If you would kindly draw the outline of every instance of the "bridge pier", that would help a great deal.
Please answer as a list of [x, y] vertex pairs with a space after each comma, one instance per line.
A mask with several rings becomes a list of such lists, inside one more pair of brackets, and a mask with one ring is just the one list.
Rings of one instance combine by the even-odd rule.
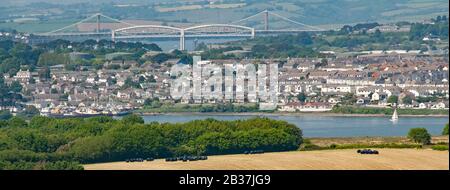
[[180, 51], [184, 51], [185, 49], [185, 32], [184, 30], [180, 30], [180, 43], [179, 47]]
[[111, 41], [114, 42], [115, 42], [115, 32], [113, 29], [111, 32]]

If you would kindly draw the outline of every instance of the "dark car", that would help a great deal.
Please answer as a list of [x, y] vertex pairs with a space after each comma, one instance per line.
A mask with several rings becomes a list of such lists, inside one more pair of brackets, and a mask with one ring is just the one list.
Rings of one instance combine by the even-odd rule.
[[362, 149], [364, 150], [357, 150], [357, 153], [364, 154], [378, 154], [380, 153], [376, 150], [366, 149]]

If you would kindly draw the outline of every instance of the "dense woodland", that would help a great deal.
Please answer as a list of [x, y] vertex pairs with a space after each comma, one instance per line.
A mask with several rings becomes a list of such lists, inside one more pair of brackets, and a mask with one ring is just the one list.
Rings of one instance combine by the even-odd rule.
[[172, 124], [156, 122], [145, 124], [143, 119], [136, 115], [129, 115], [120, 120], [109, 117], [77, 118], [70, 118], [60, 119], [37, 116], [28, 121], [22, 119], [18, 117], [11, 117], [7, 120], [0, 120], [0, 169], [82, 169], [80, 164], [85, 163], [120, 161], [130, 158], [140, 157], [145, 158], [149, 157], [160, 158], [183, 155], [207, 155], [241, 153], [247, 150], [282, 151], [294, 150], [298, 149], [303, 140], [301, 130], [297, 127], [284, 121], [273, 120], [266, 118], [256, 118], [247, 120], [231, 121], [220, 121], [212, 119], [191, 121], [192, 122]]

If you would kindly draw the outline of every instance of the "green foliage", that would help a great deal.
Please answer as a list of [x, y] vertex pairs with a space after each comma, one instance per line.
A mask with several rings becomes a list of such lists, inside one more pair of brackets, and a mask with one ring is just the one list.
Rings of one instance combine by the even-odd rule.
[[158, 98], [155, 98], [151, 99], [149, 98], [144, 101], [144, 106], [151, 108], [160, 108], [162, 105]]
[[332, 144], [329, 146], [320, 146], [313, 144], [308, 141], [306, 139], [304, 144], [300, 150], [303, 151], [319, 150], [338, 149], [353, 149], [374, 148], [394, 148], [398, 149], [405, 148], [422, 148], [422, 145], [418, 144], [412, 144], [396, 143], [392, 143], [372, 144]]
[[442, 135], [449, 135], [449, 123], [447, 123], [444, 128], [442, 132]]
[[422, 145], [414, 144], [390, 143], [386, 143], [388, 144], [348, 144], [338, 145], [334, 148], [337, 149], [349, 149], [366, 148], [422, 148]]
[[170, 55], [163, 53], [161, 53], [156, 55], [152, 57], [151, 56], [151, 61], [155, 62], [156, 63], [162, 63], [166, 61], [171, 58]]
[[343, 96], [345, 97], [342, 97], [341, 102], [342, 100], [342, 104], [347, 105], [352, 105], [356, 103], [357, 99], [356, 95], [352, 93], [348, 93]]
[[18, 116], [26, 118], [31, 118], [35, 116], [40, 114], [40, 112], [36, 107], [32, 106], [26, 106], [24, 110], [25, 111], [23, 111], [19, 113], [18, 112]]
[[305, 94], [305, 93], [302, 92], [298, 94], [297, 99], [301, 102], [305, 102], [305, 101], [307, 97]]
[[126, 79], [123, 86], [122, 87], [123, 89], [130, 88], [140, 88], [140, 83], [136, 81], [133, 81], [131, 77], [130, 77], [126, 78]]
[[13, 128], [26, 127], [27, 127], [27, 122], [22, 118], [15, 116], [11, 118], [8, 121], [8, 126]]
[[394, 103], [398, 103], [398, 96], [393, 95], [389, 96], [389, 97], [387, 101], [389, 103], [393, 104]]
[[3, 106], [13, 106], [18, 102], [22, 100], [22, 96], [20, 93], [21, 89], [22, 91], [22, 87], [18, 82], [14, 82], [10, 85], [9, 86], [5, 83], [3, 75], [0, 72], [0, 107]]
[[[391, 108], [377, 108], [369, 107], [347, 106], [341, 106], [335, 105], [337, 106], [334, 106], [331, 112], [333, 113], [350, 114], [377, 114], [392, 115], [393, 113], [393, 109]], [[430, 109], [397, 109], [399, 115], [447, 115], [449, 114], [448, 110]]]
[[405, 96], [402, 100], [402, 101], [404, 104], [408, 104], [408, 105], [412, 104], [413, 100], [410, 96]]
[[408, 138], [413, 141], [417, 143], [426, 144], [430, 144], [431, 140], [431, 136], [428, 132], [427, 129], [423, 128], [412, 128], [408, 133]]
[[241, 105], [237, 105], [237, 106], [231, 103], [225, 103], [227, 104], [222, 104], [206, 105], [202, 105], [199, 111], [202, 112], [254, 112], [259, 110], [257, 105], [255, 104], [254, 104], [247, 106]]
[[38, 71], [39, 78], [44, 80], [51, 79], [51, 72], [49, 67], [44, 67], [44, 68]]
[[20, 82], [17, 81], [13, 81], [10, 86], [10, 90], [16, 93], [20, 93], [22, 89], [22, 84], [21, 86]]
[[129, 114], [131, 115], [128, 115], [124, 117], [123, 116], [122, 122], [126, 123], [127, 124], [143, 124], [144, 122], [143, 118], [138, 115], [134, 114]]
[[446, 145], [434, 145], [431, 147], [433, 150], [444, 151], [448, 151], [449, 149], [449, 145], [448, 144]]
[[59, 65], [63, 65], [69, 63], [69, 56], [65, 55], [67, 54], [55, 53], [44, 53], [40, 55], [39, 58], [37, 65], [40, 66], [48, 66]]
[[10, 113], [10, 111], [8, 110], [1, 110], [0, 113], [0, 120], [8, 120], [14, 116]]
[[81, 169], [77, 162], [82, 163], [117, 161], [133, 157], [148, 157], [161, 158], [171, 156], [189, 154], [199, 155], [212, 154], [224, 154], [241, 153], [247, 150], [261, 149], [267, 151], [279, 151], [296, 150], [302, 142], [302, 131], [294, 125], [281, 121], [272, 120], [267, 118], [258, 118], [236, 121], [219, 121], [212, 119], [191, 121], [191, 122], [174, 124], [166, 123], [160, 124], [155, 122], [144, 125], [142, 118], [136, 115], [129, 115], [120, 120], [115, 120], [110, 117], [76, 118], [57, 119], [38, 116], [33, 117], [27, 127], [17, 127], [9, 126], [0, 128], [0, 169]]
[[440, 20], [432, 24], [415, 23], [411, 25], [410, 33], [409, 34], [411, 39], [417, 40], [421, 40], [427, 35], [433, 35], [439, 37], [443, 39], [448, 39], [449, 33], [448, 34], [449, 24], [448, 19], [443, 20], [441, 19], [434, 19], [436, 20]]

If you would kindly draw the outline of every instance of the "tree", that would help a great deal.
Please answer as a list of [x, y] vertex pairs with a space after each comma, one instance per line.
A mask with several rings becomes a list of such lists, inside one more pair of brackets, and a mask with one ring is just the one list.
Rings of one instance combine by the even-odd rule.
[[444, 128], [442, 134], [443, 135], [449, 135], [449, 123], [447, 123]]
[[48, 67], [44, 67], [44, 68], [38, 71], [39, 78], [45, 80], [50, 79], [51, 77], [50, 68]]
[[13, 81], [10, 86], [10, 90], [16, 93], [20, 93], [22, 89], [22, 85], [17, 81]]
[[140, 116], [135, 114], [132, 114], [128, 115], [124, 117], [123, 116], [122, 122], [126, 123], [127, 124], [135, 124], [139, 123], [143, 124], [144, 123], [144, 119]]
[[151, 103], [151, 107], [154, 108], [159, 108], [163, 105], [158, 101], [154, 101]]
[[151, 56], [151, 61], [159, 64], [164, 62], [168, 60], [169, 58], [170, 60], [170, 55], [163, 53], [161, 53], [156, 55], [152, 57]]
[[404, 104], [408, 104], [408, 105], [412, 104], [412, 100], [413, 101], [411, 97], [409, 96], [405, 96], [402, 100], [402, 101]]
[[11, 127], [25, 127], [27, 126], [27, 122], [23, 119], [16, 116], [13, 117], [8, 120], [8, 126]]
[[305, 102], [307, 97], [305, 94], [305, 93], [302, 92], [298, 94], [297, 99], [301, 102]]
[[26, 106], [25, 110], [19, 113], [19, 115], [24, 117], [27, 118], [31, 118], [35, 116], [40, 114], [40, 111], [34, 106]]
[[0, 111], [0, 120], [8, 120], [14, 116], [10, 113], [10, 111], [8, 110], [4, 110]]
[[428, 132], [427, 129], [423, 128], [411, 128], [408, 134], [408, 138], [413, 141], [417, 143], [425, 144], [429, 144], [431, 141], [431, 136]]
[[347, 95], [346, 93], [342, 99], [342, 102], [343, 104], [352, 105], [357, 102], [356, 96], [352, 93], [347, 93]]
[[392, 103], [397, 103], [398, 101], [398, 96], [394, 95], [393, 95], [389, 96], [389, 97], [387, 101], [389, 103], [394, 104]]

